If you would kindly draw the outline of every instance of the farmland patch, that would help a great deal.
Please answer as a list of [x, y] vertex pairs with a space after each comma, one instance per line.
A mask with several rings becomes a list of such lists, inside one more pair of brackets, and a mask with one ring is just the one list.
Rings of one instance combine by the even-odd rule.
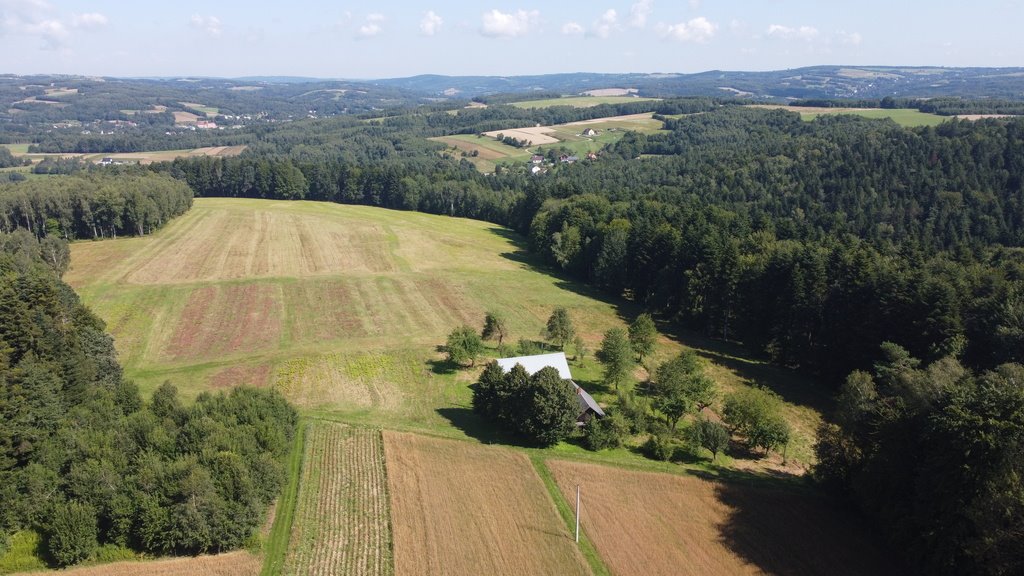
[[[262, 566], [262, 559], [245, 551], [237, 551], [224, 554], [162, 559], [150, 561], [130, 561], [67, 569], [59, 572], [48, 571], [31, 574], [59, 574], [63, 576], [192, 576], [196, 575], [209, 576], [255, 576], [259, 574]], [[22, 573], [13, 576], [25, 576], [30, 573]]]
[[286, 576], [297, 575], [313, 575], [381, 576], [393, 573], [391, 558], [391, 533], [388, 516], [388, 498], [383, 445], [380, 431], [319, 422], [310, 428], [307, 438], [295, 518], [282, 574]]
[[589, 574], [589, 568], [556, 510], [541, 480], [524, 454], [513, 450], [385, 431], [384, 440], [392, 505], [391, 513], [395, 545], [395, 573], [400, 576], [430, 574], [460, 575], [501, 574]]
[[771, 574], [811, 575], [824, 574], [848, 575], [893, 573], [876, 543], [867, 539], [863, 530], [821, 496], [799, 486], [783, 485], [754, 480], [731, 482], [660, 473], [635, 471], [586, 463], [552, 460], [546, 462], [565, 498], [574, 501], [577, 484], [582, 490], [581, 521], [582, 528], [612, 572], [621, 576]]
[[192, 291], [170, 339], [163, 351], [163, 356], [175, 360], [221, 357], [267, 349], [274, 346], [280, 336], [282, 311], [280, 295], [273, 285], [244, 284], [240, 285], [206, 286]]

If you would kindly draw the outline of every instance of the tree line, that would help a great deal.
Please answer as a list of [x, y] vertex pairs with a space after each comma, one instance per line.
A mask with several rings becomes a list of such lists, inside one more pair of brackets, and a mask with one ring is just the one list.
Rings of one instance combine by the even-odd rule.
[[0, 184], [0, 231], [10, 233], [21, 227], [40, 238], [50, 235], [70, 240], [149, 234], [158, 229], [175, 217], [184, 213], [191, 207], [193, 194], [185, 183], [165, 175], [156, 174], [146, 170], [119, 169], [110, 171], [83, 173], [74, 176], [34, 179], [8, 184]]
[[60, 567], [91, 558], [103, 546], [160, 554], [213, 552], [241, 547], [255, 534], [285, 478], [283, 461], [291, 447], [297, 424], [297, 414], [277, 392], [239, 388], [229, 393], [203, 394], [187, 407], [169, 382], [159, 387], [149, 402], [143, 401], [135, 384], [123, 378], [111, 337], [104, 332], [104, 323], [90, 312], [59, 276], [67, 259], [52, 259], [53, 250], [66, 255], [65, 241], [49, 236], [41, 242], [26, 230], [0, 235], [0, 502], [0, 549], [15, 530], [34, 530], [43, 535], [42, 552], [47, 561]]

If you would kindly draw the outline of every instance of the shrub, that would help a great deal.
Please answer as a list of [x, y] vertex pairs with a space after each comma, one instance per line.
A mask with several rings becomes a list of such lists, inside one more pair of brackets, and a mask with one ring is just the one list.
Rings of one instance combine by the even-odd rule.
[[671, 459], [674, 449], [671, 437], [667, 435], [652, 435], [643, 445], [642, 450], [646, 456], [652, 459], [662, 461], [667, 461]]
[[56, 563], [60, 566], [68, 566], [79, 562], [89, 557], [98, 546], [97, 535], [97, 522], [96, 511], [89, 505], [73, 501], [56, 505], [54, 509], [53, 517], [50, 523], [47, 544], [48, 551]]
[[618, 413], [612, 413], [603, 418], [592, 418], [585, 427], [584, 434], [584, 443], [587, 448], [593, 451], [621, 447], [624, 436], [629, 432], [629, 426], [625, 419]]

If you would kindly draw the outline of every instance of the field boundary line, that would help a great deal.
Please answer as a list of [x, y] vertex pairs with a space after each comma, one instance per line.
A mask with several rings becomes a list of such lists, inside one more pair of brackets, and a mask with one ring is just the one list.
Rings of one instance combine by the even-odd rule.
[[306, 433], [312, 424], [309, 420], [303, 419], [298, 427], [292, 451], [289, 457], [287, 470], [288, 478], [285, 489], [280, 498], [276, 515], [266, 547], [264, 564], [259, 576], [277, 576], [281, 573], [288, 548], [297, 501], [299, 483], [305, 457], [305, 443]]
[[[575, 517], [573, 508], [564, 497], [556, 484], [552, 475], [545, 463], [546, 458], [540, 454], [529, 454], [528, 457], [536, 472], [541, 479], [559, 515], [565, 523], [570, 533], [574, 534], [575, 524]], [[594, 576], [611, 576], [611, 572], [600, 557], [595, 547], [586, 534], [586, 530], [581, 525], [579, 548]]]

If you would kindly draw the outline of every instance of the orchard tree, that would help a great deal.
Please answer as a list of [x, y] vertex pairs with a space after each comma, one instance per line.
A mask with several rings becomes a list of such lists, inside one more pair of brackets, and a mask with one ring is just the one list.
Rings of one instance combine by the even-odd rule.
[[484, 340], [490, 340], [497, 339], [498, 346], [502, 345], [504, 337], [508, 335], [507, 321], [503, 314], [491, 311], [486, 313], [483, 330], [481, 335]]
[[716, 422], [701, 418], [693, 426], [690, 430], [690, 438], [693, 443], [710, 451], [713, 455], [713, 460], [716, 460], [718, 452], [724, 452], [728, 447], [731, 437], [727, 428], [721, 424]]
[[520, 401], [514, 404], [519, 410], [517, 421], [518, 430], [528, 441], [543, 447], [552, 445], [568, 437], [576, 428], [576, 420], [579, 413], [579, 404], [575, 389], [568, 380], [562, 379], [555, 368], [549, 366], [543, 368], [531, 376], [525, 385], [517, 391]]
[[629, 341], [633, 351], [637, 356], [637, 361], [641, 363], [645, 357], [653, 353], [657, 337], [657, 330], [651, 315], [647, 313], [644, 313], [639, 315], [629, 327]]
[[656, 372], [653, 387], [653, 406], [664, 414], [670, 427], [674, 430], [680, 418], [689, 412], [701, 410], [712, 402], [716, 395], [716, 386], [713, 380], [705, 374], [700, 360], [693, 351], [686, 351], [659, 366]]
[[475, 365], [475, 361], [477, 357], [483, 350], [483, 345], [480, 337], [475, 330], [468, 326], [463, 325], [450, 333], [447, 338], [445, 349], [448, 355], [448, 360], [454, 364], [463, 365], [468, 361], [470, 366]]
[[763, 448], [766, 452], [787, 444], [790, 437], [790, 427], [782, 415], [782, 402], [780, 397], [771, 391], [757, 388], [751, 388], [735, 392], [726, 398], [723, 413], [725, 422], [737, 433], [745, 437], [748, 445], [753, 448]]
[[562, 350], [568, 342], [572, 341], [575, 335], [575, 330], [567, 309], [563, 307], [556, 307], [547, 321], [545, 336]]
[[625, 329], [619, 328], [612, 328], [605, 333], [604, 338], [597, 353], [597, 357], [605, 366], [604, 380], [605, 384], [613, 384], [618, 391], [619, 383], [628, 376], [633, 364], [632, 352]]

